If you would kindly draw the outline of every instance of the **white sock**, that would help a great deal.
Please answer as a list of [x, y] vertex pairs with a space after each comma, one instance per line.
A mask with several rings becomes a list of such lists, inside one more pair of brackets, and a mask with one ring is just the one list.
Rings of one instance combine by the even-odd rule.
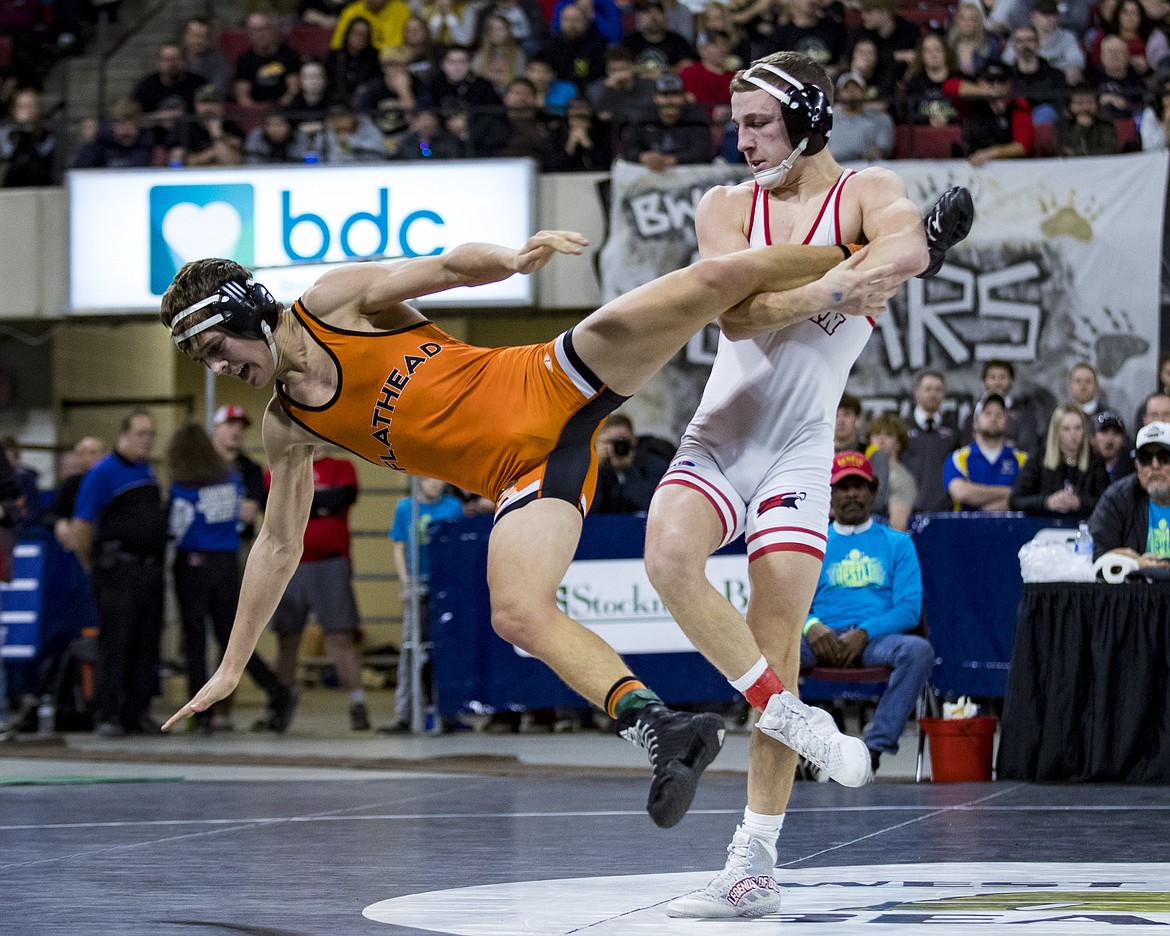
[[365, 694], [363, 688], [357, 688], [349, 693], [349, 702], [351, 705], [358, 704], [364, 704], [365, 700]]
[[785, 818], [785, 814], [771, 815], [755, 813], [749, 808], [745, 808], [742, 826], [753, 838], [759, 838], [775, 848], [777, 840]]
[[743, 693], [755, 683], [765, 671], [768, 665], [764, 656], [761, 656], [757, 661], [747, 672], [737, 679], [732, 680], [728, 680], [731, 686], [739, 692]]

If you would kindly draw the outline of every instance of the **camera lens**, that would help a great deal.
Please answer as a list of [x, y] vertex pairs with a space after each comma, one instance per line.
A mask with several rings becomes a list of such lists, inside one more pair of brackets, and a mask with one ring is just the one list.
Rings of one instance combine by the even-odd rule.
[[615, 456], [624, 457], [630, 453], [632, 446], [629, 440], [619, 439], [611, 443], [612, 450]]

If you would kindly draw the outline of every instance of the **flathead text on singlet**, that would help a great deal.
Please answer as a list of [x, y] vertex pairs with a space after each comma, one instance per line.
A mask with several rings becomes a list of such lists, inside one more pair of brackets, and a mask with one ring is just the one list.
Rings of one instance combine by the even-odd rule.
[[391, 370], [374, 401], [371, 422], [371, 436], [386, 450], [378, 457], [383, 464], [394, 470], [405, 470], [398, 462], [390, 436], [390, 431], [396, 409], [407, 389], [416, 370], [443, 350], [443, 345], [433, 342], [426, 342], [418, 346], [419, 355], [408, 353], [404, 355], [402, 365]]

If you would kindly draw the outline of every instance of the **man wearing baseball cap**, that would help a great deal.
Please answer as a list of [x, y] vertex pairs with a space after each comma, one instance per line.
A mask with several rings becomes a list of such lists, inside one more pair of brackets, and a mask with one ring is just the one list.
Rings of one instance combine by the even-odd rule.
[[973, 511], [1008, 511], [1012, 486], [1019, 471], [1027, 459], [1027, 455], [1006, 445], [1007, 415], [1004, 398], [999, 393], [986, 393], [975, 406], [973, 423], [974, 441], [952, 453], [944, 468], [944, 484], [948, 493], [954, 501], [956, 510]]
[[882, 752], [896, 752], [907, 719], [934, 667], [934, 651], [926, 638], [908, 633], [918, 625], [922, 608], [922, 588], [919, 562], [911, 537], [872, 520], [871, 516], [877, 485], [869, 459], [857, 452], [845, 451], [834, 456], [831, 478], [831, 507], [834, 519], [829, 529], [825, 557], [801, 645], [801, 671], [816, 665], [832, 667], [888, 666], [893, 672], [864, 737], [875, 771]]
[[1090, 447], [1103, 461], [1111, 482], [1116, 481], [1133, 473], [1134, 469], [1124, 422], [1116, 412], [1111, 410], [1101, 410], [1090, 421]]
[[212, 442], [222, 458], [240, 473], [244, 486], [244, 498], [241, 504], [241, 539], [248, 542], [255, 537], [255, 526], [259, 513], [263, 511], [266, 498], [262, 467], [244, 453], [247, 431], [253, 422], [243, 406], [225, 403], [216, 410], [213, 419]]
[[1134, 457], [1135, 473], [1112, 484], [1101, 498], [1089, 521], [1090, 532], [1093, 538], [1095, 560], [1106, 553], [1114, 553], [1137, 559], [1140, 569], [1155, 568], [1170, 570], [1170, 422], [1156, 421], [1146, 425], [1138, 432]]

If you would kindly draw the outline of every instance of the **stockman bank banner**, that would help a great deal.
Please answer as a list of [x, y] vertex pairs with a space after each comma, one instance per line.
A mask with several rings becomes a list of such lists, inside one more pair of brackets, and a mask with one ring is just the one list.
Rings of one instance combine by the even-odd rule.
[[[675, 622], [649, 582], [642, 559], [623, 559], [576, 560], [572, 563], [557, 591], [557, 602], [560, 609], [605, 640], [620, 654], [651, 654], [691, 652], [695, 649]], [[706, 572], [709, 582], [742, 614], [746, 614], [750, 591], [746, 554], [712, 556], [707, 563]], [[528, 656], [524, 651], [516, 648], [517, 655]]]
[[[910, 197], [924, 211], [950, 185], [967, 185], [974, 198], [978, 218], [968, 240], [951, 251], [940, 275], [929, 281], [911, 279], [892, 301], [849, 378], [849, 391], [863, 398], [867, 411], [908, 410], [914, 374], [925, 367], [946, 372], [951, 403], [964, 412], [982, 393], [981, 368], [988, 359], [1007, 359], [1017, 366], [1017, 393], [1034, 396], [1049, 409], [1064, 398], [1070, 365], [1086, 359], [1097, 368], [1107, 404], [1129, 421], [1141, 401], [1155, 387], [1161, 300], [1160, 276], [1167, 169], [1166, 151], [1095, 158], [1001, 161], [976, 169], [962, 160], [887, 163], [906, 181]], [[658, 174], [624, 162], [614, 167], [610, 238], [601, 252], [603, 289], [606, 299], [690, 262], [695, 253], [694, 210], [707, 188], [749, 177], [742, 167], [683, 167]], [[718, 339], [713, 327], [699, 337], [635, 399], [632, 407], [639, 430], [678, 438], [697, 405]]]
[[[321, 165], [198, 170], [87, 170], [69, 172], [71, 304], [73, 311], [154, 311], [177, 269], [190, 260], [226, 256], [253, 270], [279, 300], [290, 304], [322, 273], [340, 264], [374, 258], [435, 256], [463, 243], [478, 241], [518, 246], [531, 234], [534, 214], [534, 164], [524, 159], [423, 164], [328, 167]], [[498, 284], [452, 290], [419, 301], [424, 305], [529, 305], [533, 278], [516, 275]]]

